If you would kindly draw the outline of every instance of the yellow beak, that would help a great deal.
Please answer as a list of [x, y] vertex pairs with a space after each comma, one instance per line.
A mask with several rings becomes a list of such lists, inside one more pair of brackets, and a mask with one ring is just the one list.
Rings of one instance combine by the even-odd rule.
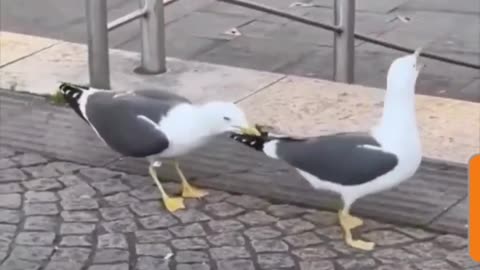
[[245, 127], [247, 128], [242, 128], [240, 129], [242, 133], [242, 134], [256, 136], [261, 136], [261, 134], [257, 128], [253, 127]]

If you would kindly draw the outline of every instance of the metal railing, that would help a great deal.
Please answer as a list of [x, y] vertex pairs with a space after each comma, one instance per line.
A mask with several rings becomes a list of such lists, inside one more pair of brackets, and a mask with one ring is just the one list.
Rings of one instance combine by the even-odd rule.
[[107, 22], [107, 7], [106, 0], [86, 0], [87, 33], [88, 37], [88, 55], [90, 86], [102, 89], [110, 89], [109, 49], [108, 32], [113, 30], [137, 19], [141, 19], [141, 64], [137, 71], [146, 74], [158, 74], [166, 71], [164, 11], [164, 6], [174, 2], [177, 0], [140, 0], [140, 9], [134, 11], [111, 22]]
[[[110, 89], [108, 42], [108, 32], [137, 19], [141, 19], [142, 46], [141, 51], [141, 64], [138, 72], [146, 74], [157, 74], [166, 72], [165, 38], [164, 7], [178, 0], [140, 0], [141, 8], [109, 23], [107, 21], [107, 11], [106, 0], [86, 0], [87, 29], [88, 37], [88, 54], [90, 85], [95, 88]], [[334, 25], [327, 24], [314, 21], [247, 0], [217, 0], [282, 17], [305, 24], [334, 32], [334, 77], [337, 82], [354, 83], [355, 39], [404, 52], [412, 53], [414, 49], [373, 38], [363, 34], [355, 33], [355, 0], [334, 0]], [[452, 64], [480, 70], [480, 65], [452, 59], [429, 53], [421, 52], [422, 56], [428, 58]]]

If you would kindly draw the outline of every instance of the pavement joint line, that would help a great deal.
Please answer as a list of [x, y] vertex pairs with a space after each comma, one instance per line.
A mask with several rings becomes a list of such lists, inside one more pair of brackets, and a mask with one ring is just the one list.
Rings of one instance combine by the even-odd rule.
[[37, 50], [33, 52], [18, 58], [4, 64], [0, 65], [0, 69], [1, 69], [15, 63], [19, 62], [37, 54], [49, 49], [62, 43], [64, 43], [64, 41], [57, 41], [56, 43], [52, 44], [49, 45], [43, 48]]
[[254, 96], [264, 90], [275, 84], [288, 77], [289, 76], [284, 74], [279, 78], [269, 83], [249, 94], [241, 98], [240, 98], [233, 103], [237, 103], [236, 104], [240, 103], [245, 100]]
[[442, 216], [448, 212], [453, 208], [460, 204], [462, 201], [468, 197], [468, 192], [463, 196], [459, 199], [459, 200], [452, 204], [440, 213], [435, 216], [428, 222], [426, 222], [425, 227], [429, 228], [433, 225], [435, 221], [439, 220]]

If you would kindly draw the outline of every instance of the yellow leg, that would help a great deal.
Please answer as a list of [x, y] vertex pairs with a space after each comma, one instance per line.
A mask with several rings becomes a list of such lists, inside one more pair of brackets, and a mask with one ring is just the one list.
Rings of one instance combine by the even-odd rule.
[[189, 198], [200, 198], [207, 195], [209, 193], [205, 191], [194, 187], [190, 185], [184, 175], [180, 169], [179, 164], [176, 160], [174, 163], [177, 172], [182, 182], [182, 197]]
[[161, 193], [162, 197], [165, 207], [169, 212], [173, 212], [185, 208], [183, 200], [183, 198], [179, 197], [172, 197], [168, 196], [158, 178], [157, 175], [154, 165], [150, 165], [149, 168], [149, 172], [151, 176], [154, 180]]
[[362, 240], [353, 240], [351, 230], [363, 224], [363, 222], [360, 218], [356, 217], [350, 215], [348, 211], [340, 210], [339, 213], [339, 220], [345, 234], [345, 240], [347, 244], [355, 248], [367, 251], [373, 250], [375, 243], [371, 242], [367, 242]]

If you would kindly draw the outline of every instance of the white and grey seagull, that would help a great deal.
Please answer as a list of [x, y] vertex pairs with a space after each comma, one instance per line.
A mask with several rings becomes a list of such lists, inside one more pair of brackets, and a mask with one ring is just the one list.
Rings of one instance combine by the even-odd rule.
[[247, 119], [243, 111], [233, 103], [229, 102], [214, 101], [202, 104], [194, 104], [184, 97], [166, 91], [156, 90], [138, 90], [126, 92], [109, 91], [82, 86], [69, 83], [61, 83], [59, 89], [67, 103], [81, 118], [87, 122], [103, 142], [115, 151], [125, 156], [134, 157], [144, 157], [150, 162], [149, 173], [160, 190], [166, 209], [172, 212], [185, 207], [181, 197], [171, 197], [166, 193], [159, 180], [155, 169], [161, 166], [161, 160], [165, 158], [173, 158], [176, 171], [182, 180], [182, 197], [191, 198], [197, 198], [205, 196], [206, 192], [191, 186], [180, 169], [179, 163], [174, 159], [190, 152], [207, 143], [210, 138], [225, 132], [242, 132], [250, 134], [260, 134], [253, 128], [249, 127]]
[[236, 134], [230, 135], [233, 139], [265, 153], [269, 157], [282, 160], [296, 169], [300, 175], [304, 178], [316, 189], [326, 189], [340, 194], [344, 204], [343, 209], [339, 211], [339, 221], [344, 230], [346, 243], [358, 249], [369, 250], [374, 249], [374, 243], [360, 240], [353, 240], [351, 230], [363, 224], [361, 219], [350, 214], [351, 205], [358, 199], [371, 194], [389, 189], [410, 178], [418, 169], [422, 158], [421, 143], [417, 126], [415, 108], [415, 88], [417, 77], [423, 65], [418, 62], [421, 49], [417, 49], [414, 53], [395, 59], [388, 70], [387, 79], [387, 87], [384, 100], [383, 114], [378, 124], [368, 132], [363, 133], [359, 132], [342, 133], [305, 138], [296, 138], [286, 135], [276, 135], [271, 132], [263, 131], [261, 136], [254, 136], [247, 134]]

